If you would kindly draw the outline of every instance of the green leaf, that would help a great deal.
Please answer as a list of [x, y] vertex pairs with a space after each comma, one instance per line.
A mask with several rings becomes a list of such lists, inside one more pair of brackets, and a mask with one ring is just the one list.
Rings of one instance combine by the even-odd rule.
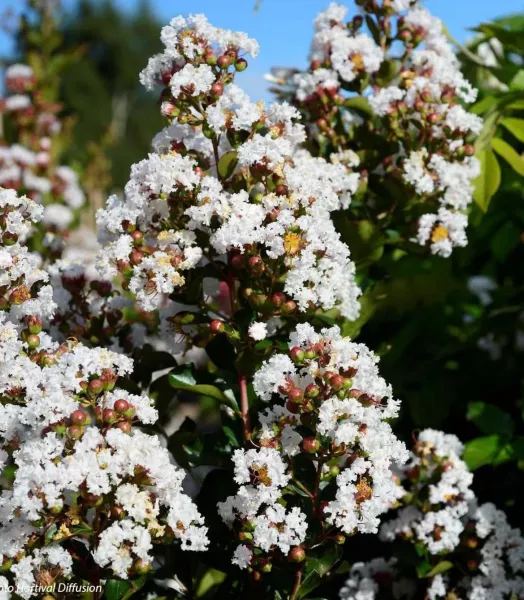
[[519, 175], [524, 176], [524, 160], [510, 144], [500, 138], [493, 138], [491, 142], [492, 147], [499, 155], [505, 159], [508, 163]]
[[453, 568], [453, 563], [444, 560], [440, 562], [432, 569], [426, 574], [423, 577], [427, 578], [437, 576], [435, 575], [441, 574]]
[[489, 436], [480, 437], [470, 441], [466, 444], [463, 456], [465, 461], [471, 470], [474, 470], [482, 466], [493, 463], [497, 458], [504, 446], [503, 441], [499, 435], [487, 435]]
[[469, 110], [475, 114], [480, 115], [486, 112], [488, 109], [497, 104], [497, 98], [494, 96], [487, 96], [469, 108]]
[[196, 592], [196, 598], [201, 598], [207, 594], [212, 588], [217, 586], [221, 584], [226, 578], [226, 573], [213, 568], [211, 568], [203, 575], [199, 582]]
[[315, 554], [308, 556], [306, 563], [304, 574], [297, 598], [304, 598], [313, 590], [320, 585], [321, 581], [333, 568], [341, 556], [342, 550], [340, 546], [333, 546], [325, 547], [319, 548]]
[[181, 365], [172, 370], [169, 374], [169, 383], [174, 388], [190, 392], [199, 395], [207, 396], [214, 399], [223, 404], [225, 404], [238, 411], [238, 406], [235, 400], [229, 395], [227, 395], [221, 390], [215, 386], [208, 384], [198, 384], [190, 367], [186, 365]]
[[490, 245], [493, 255], [500, 263], [504, 263], [512, 252], [520, 245], [520, 238], [521, 230], [517, 225], [508, 220], [498, 229], [491, 239]]
[[511, 444], [511, 448], [512, 458], [519, 460], [524, 460], [524, 436], [518, 436], [512, 440]]
[[228, 179], [233, 173], [235, 169], [238, 162], [238, 153], [233, 150], [222, 155], [218, 163], [218, 174], [221, 179]]
[[49, 545], [53, 542], [53, 538], [55, 535], [58, 529], [58, 527], [56, 523], [54, 523], [50, 525], [50, 527], [46, 530], [45, 535], [45, 546]]
[[511, 90], [524, 90], [524, 70], [520, 69], [513, 78], [510, 83], [509, 86]]
[[365, 18], [366, 24], [375, 42], [379, 45], [380, 45], [380, 32], [376, 23], [372, 17], [368, 15]]
[[105, 586], [105, 597], [109, 600], [122, 600], [131, 588], [130, 584], [126, 581], [120, 580], [107, 580]]
[[362, 96], [357, 95], [349, 98], [344, 101], [344, 106], [366, 116], [373, 116], [373, 111], [367, 99]]
[[475, 188], [473, 196], [475, 201], [480, 208], [486, 213], [491, 199], [498, 189], [501, 181], [501, 173], [499, 164], [495, 155], [491, 149], [488, 148], [477, 153], [477, 156], [481, 164], [481, 173], [474, 183]]
[[510, 133], [516, 137], [519, 141], [524, 142], [524, 119], [521, 119], [508, 117], [501, 121], [501, 125], [505, 127]]
[[431, 567], [430, 563], [425, 560], [424, 561], [417, 564], [416, 569], [417, 574], [418, 578], [423, 578], [427, 577], [429, 572], [431, 571]]
[[471, 421], [485, 434], [506, 434], [512, 436], [514, 429], [514, 424], [511, 415], [494, 405], [481, 402], [472, 402], [468, 404], [467, 419]]

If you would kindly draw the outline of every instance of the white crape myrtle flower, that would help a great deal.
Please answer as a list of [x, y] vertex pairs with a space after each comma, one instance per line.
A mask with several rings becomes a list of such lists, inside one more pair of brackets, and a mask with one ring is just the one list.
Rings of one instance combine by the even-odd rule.
[[390, 576], [394, 573], [395, 560], [391, 559], [387, 560], [383, 558], [376, 558], [367, 563], [359, 562], [352, 565], [349, 576], [339, 593], [340, 600], [373, 600], [377, 597], [380, 587], [375, 578], [378, 574]]
[[0, 600], [10, 600], [11, 596], [11, 595], [9, 591], [10, 584], [8, 580], [4, 577], [0, 575]]
[[414, 240], [423, 245], [429, 244], [430, 249], [433, 254], [445, 257], [449, 257], [454, 247], [465, 247], [467, 244], [466, 230], [467, 224], [467, 216], [458, 212], [454, 212], [444, 208], [440, 208], [437, 214], [428, 213], [422, 216], [419, 220], [417, 236]]
[[35, 550], [32, 556], [27, 556], [23, 558], [12, 568], [15, 578], [17, 592], [22, 598], [27, 599], [39, 594], [38, 590], [39, 586], [46, 587], [46, 581], [51, 581], [57, 576], [52, 574], [54, 570], [63, 575], [69, 575], [72, 571], [73, 561], [70, 553], [59, 547], [50, 547]]
[[[511, 527], [505, 514], [492, 504], [479, 505], [471, 488], [472, 477], [461, 457], [464, 446], [455, 436], [428, 429], [420, 433], [413, 449], [410, 461], [399, 470], [404, 496], [392, 513], [392, 518], [381, 524], [380, 537], [383, 541], [396, 541], [416, 545], [419, 555], [423, 549], [433, 567], [449, 560], [451, 566], [444, 574], [438, 573], [422, 578], [417, 574], [418, 564], [397, 566], [388, 578], [376, 578], [369, 588], [371, 598], [381, 597], [391, 588], [394, 597], [447, 599], [449, 594], [467, 600], [504, 600], [520, 597], [524, 591], [524, 539], [520, 531]], [[345, 590], [358, 589], [352, 576], [346, 584]], [[404, 590], [405, 595], [396, 595], [396, 591]], [[467, 563], [467, 572], [459, 567]], [[369, 563], [362, 568], [371, 569]], [[348, 598], [360, 598], [349, 594]]]
[[[149, 565], [151, 545], [179, 540], [183, 550], [204, 550], [208, 545], [207, 530], [195, 504], [183, 491], [184, 472], [174, 465], [168, 451], [156, 436], [144, 433], [139, 426], [155, 424], [159, 417], [150, 398], [129, 393], [115, 386], [117, 379], [133, 372], [133, 360], [104, 348], [87, 348], [71, 338], [59, 345], [42, 327], [54, 314], [53, 289], [47, 284], [35, 289], [32, 284], [45, 282], [50, 278], [16, 236], [23, 237], [31, 223], [39, 219], [41, 212], [32, 200], [17, 197], [12, 191], [0, 191], [0, 212], [6, 227], [2, 234], [0, 281], [7, 299], [0, 320], [0, 465], [13, 467], [13, 480], [0, 496], [0, 564], [7, 564], [17, 584], [25, 589], [54, 573], [53, 579], [71, 574], [74, 557], [60, 545], [63, 539], [72, 539], [82, 543], [98, 565], [112, 568], [117, 577], [127, 578], [137, 558]], [[62, 272], [73, 279], [84, 275], [84, 269], [59, 263], [53, 270], [53, 278]], [[97, 523], [92, 517], [94, 506], [102, 517]], [[34, 328], [35, 345], [24, 327]], [[33, 591], [20, 592], [23, 598], [32, 597]]]
[[[370, 36], [363, 34], [352, 35], [345, 27], [342, 22], [347, 12], [347, 8], [341, 5], [332, 3], [329, 8], [318, 16], [315, 21], [315, 32], [310, 51], [310, 60], [323, 60], [327, 52], [334, 70], [342, 80], [349, 82], [353, 81], [361, 71], [372, 73], [376, 72], [384, 59], [384, 52], [373, 40]], [[298, 78], [296, 78], [299, 88], [303, 86]]]
[[[140, 75], [140, 81], [147, 89], [151, 90], [161, 77], [164, 71], [169, 71], [173, 65], [182, 65], [186, 62], [185, 58], [192, 59], [198, 54], [202, 54], [209, 44], [219, 53], [225, 51], [231, 46], [236, 46], [242, 49], [246, 54], [251, 54], [254, 58], [259, 51], [258, 43], [242, 32], [234, 32], [214, 27], [209, 23], [203, 14], [190, 15], [187, 19], [180, 16], [176, 17], [166, 26], [162, 29], [161, 39], [165, 46], [164, 52], [151, 58], [147, 66]], [[179, 45], [180, 36], [185, 33], [191, 33], [183, 38], [182, 49]]]
[[236, 565], [242, 569], [246, 569], [251, 563], [253, 553], [247, 546], [243, 545], [239, 545], [236, 549], [233, 555], [232, 559], [232, 563]]
[[146, 564], [150, 563], [152, 559], [148, 553], [152, 548], [151, 536], [147, 529], [131, 520], [123, 520], [125, 521], [112, 523], [110, 527], [105, 530], [100, 537], [99, 543], [93, 557], [97, 564], [103, 567], [110, 566], [115, 575], [124, 579], [128, 579], [128, 570], [131, 568], [136, 556]]
[[[263, 363], [253, 377], [254, 390], [263, 401], [274, 401], [258, 415], [259, 428], [254, 435], [258, 450], [237, 450], [234, 455], [235, 480], [240, 486], [238, 493], [219, 505], [219, 512], [226, 523], [231, 526], [236, 522], [249, 525], [249, 546], [269, 554], [276, 551], [288, 553], [305, 542], [308, 531], [308, 520], [300, 507], [278, 502], [286, 486], [294, 486], [289, 477], [296, 456], [310, 456], [319, 481], [334, 468], [335, 498], [322, 503], [322, 519], [342, 534], [350, 535], [357, 531], [370, 533], [377, 532], [380, 518], [404, 492], [393, 478], [393, 465], [405, 462], [409, 456], [404, 445], [394, 435], [386, 419], [397, 416], [399, 404], [392, 396], [391, 388], [378, 373], [377, 358], [362, 344], [356, 344], [343, 337], [338, 326], [318, 332], [309, 324], [299, 324], [290, 337], [288, 354], [276, 354]], [[302, 431], [304, 422], [300, 415], [307, 417], [314, 435], [303, 438]], [[314, 456], [317, 452], [330, 467], [316, 462]], [[281, 476], [279, 485], [275, 486], [277, 472]]]
[[[358, 317], [360, 288], [355, 284], [355, 266], [331, 219], [331, 212], [348, 206], [358, 186], [359, 177], [344, 164], [334, 164], [308, 156], [297, 148], [306, 138], [298, 110], [287, 103], [266, 106], [261, 102], [253, 103], [243, 91], [201, 59], [223, 48], [255, 53], [255, 45], [242, 34], [234, 34], [211, 27], [200, 14], [188, 19], [176, 18], [161, 34], [167, 50], [162, 59], [153, 61], [144, 73], [143, 82], [147, 85], [169, 79], [169, 92], [173, 97], [173, 103], [164, 98], [163, 113], [174, 120], [154, 141], [156, 152], [133, 167], [123, 198], [110, 197], [106, 209], [98, 210], [97, 221], [103, 246], [97, 263], [104, 278], [112, 278], [119, 272], [128, 277], [128, 286], [142, 309], [149, 311], [164, 307], [167, 295], [184, 293], [189, 271], [233, 253], [250, 254], [257, 251], [263, 261], [287, 276], [281, 278], [283, 290], [303, 312], [317, 306], [325, 310], [336, 307], [347, 319]], [[202, 102], [202, 111], [191, 105], [188, 114], [179, 115], [180, 110], [194, 97]], [[223, 159], [227, 158], [231, 168], [227, 177], [222, 172]], [[283, 181], [272, 188], [267, 185], [270, 177]], [[233, 140], [240, 132], [248, 132], [239, 143]], [[232, 185], [238, 178], [245, 183], [245, 189]], [[250, 176], [264, 173], [265, 181]]]
[[267, 337], [267, 327], [265, 323], [259, 322], [255, 322], [250, 325], [248, 331], [251, 338], [256, 341], [261, 341]]

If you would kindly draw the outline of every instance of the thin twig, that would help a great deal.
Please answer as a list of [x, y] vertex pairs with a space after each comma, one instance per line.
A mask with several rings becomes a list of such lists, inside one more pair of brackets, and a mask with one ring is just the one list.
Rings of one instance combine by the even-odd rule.
[[300, 586], [304, 569], [304, 565], [301, 568], [296, 571], [295, 578], [293, 588], [292, 588], [290, 596], [290, 600], [296, 600], [297, 596]]

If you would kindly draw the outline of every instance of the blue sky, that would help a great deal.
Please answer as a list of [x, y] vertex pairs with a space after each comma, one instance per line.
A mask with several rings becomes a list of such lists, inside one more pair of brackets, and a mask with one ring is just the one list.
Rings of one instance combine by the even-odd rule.
[[[214, 25], [244, 31], [259, 41], [261, 48], [259, 56], [252, 63], [239, 82], [254, 97], [266, 96], [267, 85], [262, 76], [273, 66], [304, 66], [312, 33], [312, 22], [316, 14], [328, 6], [330, 0], [263, 0], [257, 13], [253, 9], [256, 0], [151, 0], [153, 5], [162, 21], [166, 22], [178, 13], [203, 12]], [[470, 35], [467, 30], [480, 22], [511, 13], [524, 10], [524, 0], [439, 0], [426, 0], [426, 6], [436, 15], [444, 20], [450, 31], [461, 42]], [[0, 32], [0, 55], [7, 55], [10, 47], [9, 39]], [[0, 0], [0, 13], [9, 6], [16, 7], [18, 3], [13, 0]], [[137, 0], [116, 0], [128, 10]], [[74, 6], [74, 0], [62, 0], [66, 7]], [[143, 66], [137, 65], [137, 73]]]

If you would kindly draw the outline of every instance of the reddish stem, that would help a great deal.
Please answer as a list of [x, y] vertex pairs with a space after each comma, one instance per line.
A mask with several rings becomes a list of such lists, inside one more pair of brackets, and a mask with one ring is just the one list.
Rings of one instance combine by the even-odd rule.
[[251, 440], [251, 431], [249, 411], [249, 407], [247, 385], [247, 379], [245, 375], [240, 372], [238, 376], [238, 380], [240, 391], [240, 401], [243, 426], [244, 438], [247, 443]]

